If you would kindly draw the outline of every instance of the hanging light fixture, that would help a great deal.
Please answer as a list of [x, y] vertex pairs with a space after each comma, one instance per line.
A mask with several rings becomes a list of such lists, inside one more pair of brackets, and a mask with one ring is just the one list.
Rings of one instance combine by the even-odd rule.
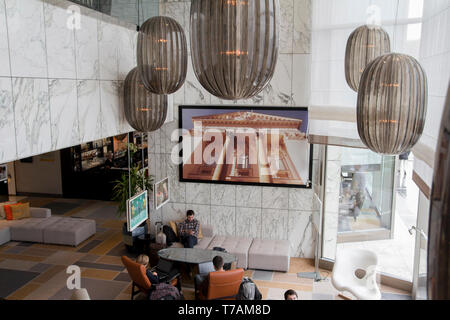
[[357, 109], [357, 125], [359, 135], [362, 141], [370, 150], [382, 154], [396, 155], [409, 151], [418, 141], [423, 131], [425, 121], [427, 104], [427, 80], [425, 72], [417, 60], [410, 56], [396, 53], [390, 53], [379, 57], [369, 63], [362, 75], [358, 90]]
[[353, 90], [357, 92], [361, 76], [366, 66], [374, 59], [382, 55], [390, 52], [390, 39], [388, 33], [378, 25], [364, 25], [359, 27], [351, 33], [347, 42], [345, 58], [345, 74], [347, 83]]
[[183, 30], [179, 23], [172, 18], [159, 16], [151, 18], [144, 23], [140, 29], [138, 34], [137, 57], [138, 70], [144, 86], [151, 92], [157, 94], [171, 94], [177, 91], [183, 85], [186, 78], [187, 68], [187, 47], [186, 38]]
[[193, 68], [197, 78], [203, 87], [214, 96], [224, 99], [233, 100], [250, 98], [262, 91], [272, 78], [278, 58], [279, 32], [279, 0], [192, 0], [190, 17], [191, 51]]
[[164, 124], [167, 114], [167, 95], [161, 95], [153, 94], [146, 90], [140, 78], [137, 67], [130, 71], [125, 80], [124, 85], [124, 105], [126, 121], [136, 130], [140, 132], [149, 132], [157, 130]]

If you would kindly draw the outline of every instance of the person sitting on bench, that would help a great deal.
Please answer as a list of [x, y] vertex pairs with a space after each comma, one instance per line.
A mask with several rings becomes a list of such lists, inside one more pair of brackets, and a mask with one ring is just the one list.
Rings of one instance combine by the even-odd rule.
[[185, 248], [193, 248], [198, 242], [198, 238], [200, 223], [197, 219], [194, 218], [194, 210], [188, 210], [186, 215], [187, 217], [185, 221], [180, 224], [180, 239]]

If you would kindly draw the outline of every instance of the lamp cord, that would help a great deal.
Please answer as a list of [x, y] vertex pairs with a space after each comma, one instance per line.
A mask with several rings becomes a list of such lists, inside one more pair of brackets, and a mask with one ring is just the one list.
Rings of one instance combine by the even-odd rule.
[[127, 198], [131, 198], [132, 197], [131, 192], [131, 182], [130, 165], [130, 152], [129, 137], [129, 133], [127, 133], [127, 143], [128, 159], [128, 164], [129, 184], [129, 197]]
[[[399, 1], [401, 0], [397, 0], [397, 6], [396, 11], [394, 24], [393, 29], [393, 49], [396, 45], [396, 36], [397, 34], [396, 29], [398, 21], [399, 5]], [[394, 50], [392, 50], [392, 51], [396, 51]]]
[[143, 132], [142, 134], [141, 144], [142, 160], [142, 183], [143, 183], [142, 187], [142, 191], [146, 190], [145, 181], [145, 171], [144, 154], [144, 138], [145, 136]]

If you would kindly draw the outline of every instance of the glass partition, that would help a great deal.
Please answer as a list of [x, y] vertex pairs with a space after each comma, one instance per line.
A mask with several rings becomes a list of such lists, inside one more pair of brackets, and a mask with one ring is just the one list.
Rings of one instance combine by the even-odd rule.
[[395, 175], [394, 169], [395, 163], [395, 157], [389, 156], [382, 156], [366, 149], [342, 148], [339, 200], [338, 227], [338, 237], [337, 242], [365, 241], [379, 239], [387, 239], [391, 236], [394, 181]]
[[141, 25], [145, 21], [150, 18], [159, 15], [159, 0], [68, 0], [76, 4], [84, 6], [103, 13], [117, 18], [124, 21], [137, 25]]

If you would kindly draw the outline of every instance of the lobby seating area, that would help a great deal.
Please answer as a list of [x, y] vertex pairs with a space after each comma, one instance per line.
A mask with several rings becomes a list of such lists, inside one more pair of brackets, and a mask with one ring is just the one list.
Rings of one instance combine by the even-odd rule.
[[[279, 240], [257, 239], [232, 236], [215, 235], [214, 227], [210, 225], [202, 225], [202, 230], [203, 236], [199, 241], [195, 248], [212, 250], [217, 246], [236, 256], [237, 260], [236, 267], [245, 269], [249, 268], [256, 269], [274, 271], [288, 272], [290, 259], [290, 243], [286, 240]], [[181, 242], [175, 242], [170, 247], [182, 247]], [[173, 226], [176, 223], [172, 221], [169, 223]]]
[[[450, 169], [450, 0], [0, 0], [0, 302], [18, 300], [130, 300], [147, 300], [150, 306], [158, 300], [240, 300], [293, 300], [444, 300], [450, 297], [448, 265], [450, 226], [448, 217]], [[204, 313], [185, 303], [177, 315], [200, 315]], [[276, 312], [258, 313], [256, 308], [241, 313], [279, 318]], [[223, 311], [204, 308], [212, 319]]]
[[[32, 206], [59, 208], [54, 210], [61, 217], [75, 217], [96, 220], [96, 234], [75, 247], [59, 245], [13, 241], [0, 245], [0, 278], [2, 282], [0, 293], [0, 297], [9, 300], [49, 300], [69, 299], [73, 293], [66, 286], [67, 277], [66, 268], [70, 265], [75, 264], [81, 267], [81, 287], [86, 288], [91, 300], [130, 300], [132, 289], [131, 279], [121, 259], [124, 254], [131, 259], [136, 259], [136, 254], [128, 253], [122, 241], [122, 222], [116, 215], [117, 207], [106, 201], [30, 197], [22, 200], [29, 201]], [[311, 279], [298, 278], [296, 273], [314, 271], [313, 259], [291, 258], [288, 272], [269, 271], [250, 268], [244, 271], [244, 276], [251, 278], [261, 291], [263, 300], [282, 300], [284, 292], [288, 289], [296, 290], [300, 300], [342, 299], [332, 285], [330, 271], [321, 269], [321, 276], [327, 279], [316, 283]], [[382, 299], [399, 300], [412, 299], [409, 292], [381, 285]], [[192, 280], [181, 278], [182, 292], [186, 300], [194, 300], [194, 290]], [[145, 299], [141, 295], [134, 299]]]

